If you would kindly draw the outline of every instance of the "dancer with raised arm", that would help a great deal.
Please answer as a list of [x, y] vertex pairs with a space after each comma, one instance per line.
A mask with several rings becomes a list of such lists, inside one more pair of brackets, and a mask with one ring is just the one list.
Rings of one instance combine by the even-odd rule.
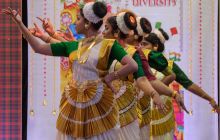
[[[108, 140], [113, 140], [118, 139], [117, 131], [118, 111], [114, 103], [114, 95], [113, 93], [114, 89], [111, 84], [111, 81], [127, 75], [136, 71], [137, 69], [137, 65], [135, 61], [127, 55], [127, 54], [117, 41], [113, 40], [108, 40], [98, 37], [98, 30], [101, 26], [103, 22], [102, 20], [107, 11], [106, 6], [100, 2], [92, 2], [86, 4], [81, 8], [76, 21], [76, 29], [78, 33], [85, 34], [86, 38], [80, 41], [64, 42], [53, 44], [43, 44], [35, 37], [32, 34], [24, 25], [18, 11], [13, 10], [10, 8], [2, 10], [2, 12], [11, 17], [23, 34], [35, 52], [38, 53], [51, 56], [64, 56], [69, 57], [70, 61], [72, 61], [72, 67], [73, 77], [66, 86], [60, 102], [60, 112], [57, 121], [57, 127], [58, 131], [57, 140], [89, 139]], [[119, 70], [112, 73], [108, 73], [109, 66], [114, 59], [116, 59], [121, 62], [123, 66]]]

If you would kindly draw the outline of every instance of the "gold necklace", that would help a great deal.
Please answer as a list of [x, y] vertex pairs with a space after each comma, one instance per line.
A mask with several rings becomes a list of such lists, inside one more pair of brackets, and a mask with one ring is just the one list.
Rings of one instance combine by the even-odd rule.
[[82, 48], [83, 44], [83, 41], [80, 41], [79, 44], [77, 53], [78, 61], [79, 64], [84, 64], [88, 59], [89, 54], [91, 49], [95, 44], [97, 39], [95, 38], [91, 44], [89, 46], [86, 51], [82, 54], [81, 53]]

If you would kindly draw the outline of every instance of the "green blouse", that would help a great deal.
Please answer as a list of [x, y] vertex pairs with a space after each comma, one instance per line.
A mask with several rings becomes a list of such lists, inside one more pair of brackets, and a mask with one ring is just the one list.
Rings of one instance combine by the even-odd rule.
[[[63, 56], [68, 57], [72, 52], [77, 50], [78, 48], [78, 42], [76, 41], [72, 41], [74, 42], [64, 42], [51, 44], [51, 46], [52, 52], [54, 56]], [[122, 58], [126, 55], [128, 54], [126, 52], [117, 41], [115, 41], [111, 49], [111, 50], [108, 63], [108, 67], [109, 67], [114, 59], [119, 60], [117, 61], [121, 61]]]
[[[166, 76], [172, 73], [172, 72], [175, 73], [176, 77], [176, 81], [182, 85], [183, 87], [187, 89], [189, 86], [193, 84], [193, 83], [179, 67], [176, 63], [169, 60], [169, 64], [168, 64], [168, 60], [166, 58], [163, 54], [159, 52], [146, 49], [143, 50], [143, 51], [148, 60], [150, 66], [156, 70], [163, 73]], [[173, 64], [170, 65], [170, 63], [171, 63]]]
[[181, 69], [174, 61], [173, 64], [172, 69], [176, 76], [176, 81], [184, 87], [184, 88], [189, 89], [187, 88], [193, 84], [193, 83]]
[[155, 51], [150, 51], [149, 55], [148, 56], [148, 60], [150, 67], [151, 67], [161, 72], [165, 70], [167, 68], [168, 64], [167, 60], [162, 53]]
[[142, 65], [141, 59], [138, 53], [136, 51], [133, 56], [133, 58], [136, 62], [138, 65], [138, 70], [133, 74], [135, 79], [138, 79], [140, 77], [145, 76], [145, 75]]

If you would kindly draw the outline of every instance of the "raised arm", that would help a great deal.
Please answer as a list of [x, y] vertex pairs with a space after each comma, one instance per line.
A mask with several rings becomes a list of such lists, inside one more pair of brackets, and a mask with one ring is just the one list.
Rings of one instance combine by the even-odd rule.
[[62, 42], [72, 41], [76, 40], [75, 39], [70, 29], [69, 28], [68, 26], [67, 31], [68, 32], [62, 31], [56, 32], [53, 25], [52, 24], [49, 18], [45, 19], [47, 18], [43, 19], [39, 17], [37, 17], [42, 23], [43, 29], [53, 38]]
[[21, 31], [28, 42], [36, 53], [45, 54], [43, 55], [48, 55], [52, 56], [52, 52], [51, 49], [50, 44], [42, 44], [37, 38], [32, 35], [32, 34], [24, 24], [23, 25], [22, 19], [19, 13], [19, 11], [13, 10], [10, 8], [6, 9], [3, 9], [2, 12], [3, 13], [11, 17], [13, 21], [14, 21]]

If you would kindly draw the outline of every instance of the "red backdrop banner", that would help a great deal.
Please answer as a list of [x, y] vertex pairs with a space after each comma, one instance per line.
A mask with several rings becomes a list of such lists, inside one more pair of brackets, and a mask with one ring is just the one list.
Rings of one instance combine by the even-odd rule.
[[[22, 53], [22, 44], [21, 46], [22, 40], [21, 35], [17, 27], [9, 17], [2, 14], [0, 14], [0, 140], [21, 140], [22, 122], [22, 93], [21, 89], [22, 79], [22, 63], [21, 59]], [[22, 9], [21, 4], [22, 6], [22, 0], [0, 0], [0, 9], [10, 7], [14, 9]]]

